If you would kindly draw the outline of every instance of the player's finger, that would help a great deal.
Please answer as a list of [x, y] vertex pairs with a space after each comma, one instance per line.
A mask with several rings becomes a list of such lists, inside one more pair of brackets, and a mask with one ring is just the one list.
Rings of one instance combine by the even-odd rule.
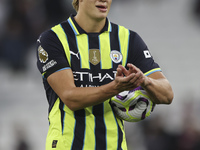
[[129, 71], [131, 72], [138, 73], [136, 72], [141, 72], [141, 70], [134, 65], [130, 63], [126, 65], [129, 67]]
[[139, 72], [135, 74], [134, 79], [133, 77], [130, 81], [131, 84], [136, 85], [141, 84], [143, 81], [143, 74], [140, 72]]
[[123, 76], [122, 69], [121, 68], [117, 68], [117, 71], [116, 76]]
[[128, 83], [126, 84], [130, 83], [130, 81], [134, 78], [135, 74], [133, 73], [131, 74], [130, 74], [127, 76], [121, 79], [122, 84], [123, 83]]
[[137, 72], [136, 68], [133, 64], [129, 63], [127, 65], [128, 69], [129, 67], [129, 72], [132, 73], [136, 73]]
[[120, 68], [125, 76], [128, 76], [130, 74], [128, 70], [123, 66], [122, 65], [118, 65], [118, 68]]

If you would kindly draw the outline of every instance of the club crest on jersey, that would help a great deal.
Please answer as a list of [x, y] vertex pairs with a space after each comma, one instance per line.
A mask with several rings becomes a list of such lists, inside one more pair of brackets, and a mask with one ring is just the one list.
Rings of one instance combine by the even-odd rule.
[[89, 60], [93, 65], [97, 65], [100, 61], [101, 60], [100, 51], [99, 49], [90, 49], [89, 52]]
[[110, 54], [110, 56], [113, 62], [116, 63], [120, 63], [121, 62], [123, 57], [121, 53], [120, 52], [116, 50], [112, 50]]
[[43, 46], [39, 46], [38, 51], [39, 59], [41, 63], [46, 63], [46, 62], [48, 59], [48, 53], [41, 47]]

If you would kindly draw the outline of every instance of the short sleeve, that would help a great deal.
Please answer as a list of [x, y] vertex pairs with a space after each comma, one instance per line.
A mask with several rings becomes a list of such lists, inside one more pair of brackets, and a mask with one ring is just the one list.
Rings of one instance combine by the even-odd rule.
[[153, 57], [150, 52], [147, 46], [140, 36], [135, 32], [131, 31], [130, 36], [129, 52], [128, 61], [136, 66], [146, 75], [148, 75], [152, 73], [157, 71], [161, 71], [160, 66], [154, 61]]
[[70, 67], [67, 59], [62, 45], [57, 36], [52, 30], [48, 30], [41, 34], [38, 40], [37, 41], [37, 66], [44, 78], [46, 78], [53, 73], [60, 70], [67, 69]]

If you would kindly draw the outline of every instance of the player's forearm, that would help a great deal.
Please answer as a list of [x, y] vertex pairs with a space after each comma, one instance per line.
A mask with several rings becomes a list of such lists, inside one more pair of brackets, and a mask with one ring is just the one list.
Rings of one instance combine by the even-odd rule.
[[96, 105], [101, 103], [115, 95], [119, 93], [120, 92], [113, 87], [115, 87], [114, 82], [111, 82], [111, 83], [98, 87], [83, 87], [85, 88], [78, 87], [74, 87], [70, 89], [65, 91], [61, 97], [62, 101], [73, 111], [74, 111], [87, 107]]
[[154, 103], [155, 102], [157, 104], [170, 104], [172, 102], [173, 98], [173, 92], [171, 86], [168, 81], [168, 80], [164, 78], [162, 79], [154, 79], [147, 77], [148, 82], [149, 83], [143, 86], [143, 87], [147, 92]]

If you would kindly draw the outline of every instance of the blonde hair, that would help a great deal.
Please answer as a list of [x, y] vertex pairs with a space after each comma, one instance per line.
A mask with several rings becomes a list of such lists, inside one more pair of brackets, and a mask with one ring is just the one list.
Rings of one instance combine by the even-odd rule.
[[75, 10], [78, 11], [79, 7], [79, 0], [73, 0], [72, 4]]

